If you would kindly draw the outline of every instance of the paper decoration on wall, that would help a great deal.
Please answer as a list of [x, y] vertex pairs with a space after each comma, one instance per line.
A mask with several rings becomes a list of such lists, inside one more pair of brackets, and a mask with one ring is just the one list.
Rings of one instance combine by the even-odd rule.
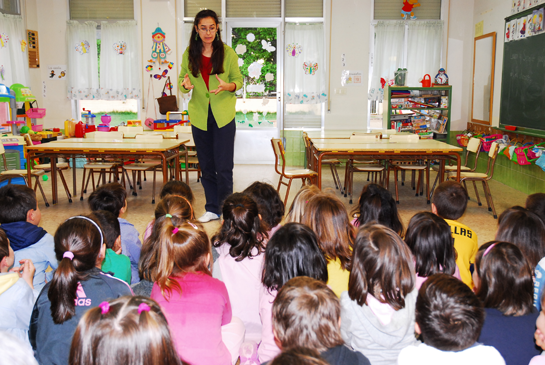
[[125, 51], [126, 51], [127, 47], [126, 43], [124, 41], [120, 41], [113, 44], [113, 48], [117, 55], [124, 55]]
[[246, 37], [247, 41], [252, 42], [255, 40], [255, 35], [252, 33], [248, 33]]
[[[269, 99], [264, 97], [263, 97], [262, 101], [262, 105], [265, 106], [269, 104]], [[266, 114], [266, 110], [264, 113], [264, 117]]]
[[265, 91], [265, 85], [263, 84], [260, 84], [256, 85], [246, 85], [248, 86], [246, 88], [247, 92], [251, 92], [262, 93]]
[[244, 64], [244, 60], [240, 58], [238, 58], [238, 66], [240, 67]]
[[544, 14], [545, 12], [543, 8], [542, 8], [538, 10], [537, 9], [534, 21], [535, 25], [535, 32], [538, 33], [543, 31], [544, 27]]
[[534, 35], [534, 30], [533, 32], [534, 27], [533, 18], [533, 14], [531, 14], [526, 17], [527, 31], [527, 37]]
[[256, 79], [260, 77], [261, 75], [261, 69], [264, 66], [257, 62], [253, 62], [248, 68], [248, 70], [249, 76]]
[[265, 80], [268, 81], [273, 81], [274, 79], [274, 75], [271, 73], [267, 73], [265, 76]]
[[152, 37], [153, 41], [151, 57], [153, 58], [148, 62], [153, 63], [157, 62], [160, 64], [165, 64], [170, 62], [166, 60], [167, 54], [169, 54], [173, 51], [165, 44], [166, 35], [159, 26], [152, 33]]
[[513, 41], [518, 39], [518, 21], [516, 20], [514, 20], [510, 22], [511, 34], [510, 41]]
[[164, 70], [161, 74], [154, 74], [153, 78], [160, 80], [165, 77], [166, 77], [167, 73], [168, 75], [168, 70]]
[[145, 68], [146, 71], [149, 72], [153, 70], [153, 66], [151, 65], [147, 65]]
[[82, 40], [76, 45], [75, 50], [81, 54], [79, 55], [82, 55], [88, 53], [90, 49], [90, 45], [88, 41], [84, 40]]
[[5, 69], [3, 65], [1, 65], [0, 68], [0, 77], [3, 82], [5, 79]]
[[414, 15], [414, 13], [413, 9], [416, 7], [420, 7], [422, 5], [417, 1], [419, 0], [404, 0], [403, 2], [403, 6], [401, 10], [401, 14], [402, 18], [406, 20], [410, 19], [414, 20], [418, 18]]
[[25, 40], [21, 40], [21, 51], [24, 52], [26, 51], [27, 42]]
[[272, 43], [264, 40], [261, 41], [262, 47], [263, 49], [269, 52], [273, 52], [277, 49], [275, 47], [270, 44]]
[[168, 64], [168, 68], [171, 69], [172, 69], [172, 68], [174, 64], [175, 63], [171, 62]]
[[1, 33], [0, 36], [0, 46], [1, 48], [6, 47], [9, 41], [9, 36], [7, 34], [3, 33]]
[[504, 36], [505, 42], [509, 42], [510, 38], [510, 22], [506, 22], [505, 27], [505, 32]]
[[526, 36], [526, 18], [521, 18], [519, 19], [518, 20], [519, 38], [519, 39], [527, 37]]
[[315, 74], [318, 69], [318, 63], [308, 62], [304, 62], [303, 64], [303, 68], [304, 70], [306, 75], [315, 75]]
[[256, 112], [254, 112], [253, 115], [253, 119], [256, 123], [259, 119], [259, 114]]
[[247, 49], [245, 45], [241, 44], [240, 44], [235, 48], [235, 52], [240, 55], [244, 54], [245, 52], [246, 54]]
[[289, 56], [296, 57], [298, 57], [302, 52], [302, 48], [299, 44], [295, 43], [293, 44], [289, 44], [286, 48], [286, 52], [287, 52]]

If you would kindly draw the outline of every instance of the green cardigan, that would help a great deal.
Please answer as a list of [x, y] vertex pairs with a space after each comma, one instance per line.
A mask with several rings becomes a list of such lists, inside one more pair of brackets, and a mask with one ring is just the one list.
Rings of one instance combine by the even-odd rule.
[[[192, 125], [204, 131], [207, 131], [208, 104], [210, 104], [213, 114], [219, 128], [223, 127], [233, 120], [235, 114], [236, 96], [234, 92], [223, 91], [216, 95], [209, 92], [203, 79], [199, 71], [198, 77], [194, 77], [189, 70], [188, 48], [184, 53], [178, 81], [179, 90], [184, 93], [190, 92], [182, 87], [182, 82], [187, 73], [191, 82], [194, 87], [191, 99], [189, 102], [188, 111]], [[231, 47], [224, 45], [224, 73], [217, 75], [224, 81], [228, 83], [235, 83], [236, 87], [235, 91], [242, 87], [243, 77], [239, 69], [238, 62], [238, 56]], [[210, 90], [214, 90], [220, 85], [214, 74], [209, 76], [209, 86]]]

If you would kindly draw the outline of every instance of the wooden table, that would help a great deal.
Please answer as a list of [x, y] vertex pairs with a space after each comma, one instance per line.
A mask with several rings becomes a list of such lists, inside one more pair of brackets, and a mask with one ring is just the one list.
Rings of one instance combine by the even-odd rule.
[[457, 179], [459, 182], [460, 176], [460, 168], [461, 162], [459, 152], [464, 150], [459, 147], [435, 140], [419, 140], [418, 143], [407, 143], [391, 142], [388, 140], [377, 139], [377, 142], [367, 143], [350, 143], [345, 140], [341, 141], [334, 139], [325, 140], [320, 138], [313, 142], [311, 138], [311, 147], [316, 158], [312, 159], [312, 167], [318, 174], [318, 188], [321, 188], [321, 182], [322, 160], [332, 156], [341, 156], [347, 158], [354, 158], [365, 156], [373, 159], [382, 160], [394, 159], [397, 160], [410, 160], [419, 159], [428, 160], [439, 159], [441, 163], [440, 166], [440, 180], [443, 180], [445, 160], [450, 159], [456, 160], [457, 166]]
[[[50, 157], [51, 161], [51, 180], [53, 200], [53, 204], [56, 204], [58, 200], [57, 187], [57, 172], [56, 161], [58, 157], [70, 158], [85, 157], [96, 157], [118, 159], [135, 159], [147, 157], [153, 157], [160, 158], [162, 162], [163, 180], [164, 185], [168, 180], [168, 166], [167, 161], [175, 159], [175, 176], [178, 177], [180, 172], [179, 153], [180, 146], [189, 141], [173, 139], [164, 140], [160, 143], [135, 143], [134, 140], [126, 140], [118, 142], [102, 142], [91, 139], [79, 139], [76, 141], [72, 140], [62, 140], [31, 146], [27, 146], [27, 159], [30, 161], [36, 158]], [[27, 164], [27, 180], [30, 185], [31, 182], [31, 164]], [[73, 175], [75, 176], [75, 162]]]

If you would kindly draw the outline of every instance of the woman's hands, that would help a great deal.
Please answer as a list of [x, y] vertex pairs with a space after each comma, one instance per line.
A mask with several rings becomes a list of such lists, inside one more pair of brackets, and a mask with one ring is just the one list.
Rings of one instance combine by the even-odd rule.
[[183, 80], [182, 85], [186, 90], [190, 90], [194, 88], [194, 87], [191, 83], [191, 82], [187, 73], [186, 73]]
[[214, 90], [211, 90], [209, 91], [217, 95], [219, 93], [223, 91], [227, 91], [231, 92], [235, 91], [236, 87], [236, 84], [234, 83], [227, 83], [221, 79], [220, 79], [218, 75], [216, 73], [216, 79], [218, 80], [219, 84], [218, 88]]

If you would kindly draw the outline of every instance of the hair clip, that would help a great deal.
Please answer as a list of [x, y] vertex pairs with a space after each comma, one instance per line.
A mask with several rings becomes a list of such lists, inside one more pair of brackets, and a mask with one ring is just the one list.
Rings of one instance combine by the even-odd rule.
[[494, 243], [492, 244], [487, 248], [483, 254], [482, 258], [483, 257], [485, 257], [491, 250], [496, 244], [497, 243]]
[[64, 251], [63, 258], [68, 258], [72, 261], [74, 257], [74, 254], [70, 251], [66, 251], [65, 253]]
[[187, 223], [193, 227], [194, 229], [198, 230], [198, 226], [197, 226], [193, 223], [188, 221]]
[[150, 310], [150, 308], [148, 304], [144, 303], [140, 303], [138, 307], [138, 314], [140, 314], [144, 311], [149, 312]]
[[166, 215], [165, 213], [165, 217], [168, 218], [172, 218], [172, 215], [167, 213]]
[[176, 235], [174, 234], [178, 233], [179, 229], [178, 227], [175, 227], [172, 232], [172, 235]]
[[103, 315], [108, 313], [110, 308], [110, 306], [109, 302], [105, 301], [103, 301], [103, 302], [99, 304], [100, 309], [101, 307], [101, 312]]

